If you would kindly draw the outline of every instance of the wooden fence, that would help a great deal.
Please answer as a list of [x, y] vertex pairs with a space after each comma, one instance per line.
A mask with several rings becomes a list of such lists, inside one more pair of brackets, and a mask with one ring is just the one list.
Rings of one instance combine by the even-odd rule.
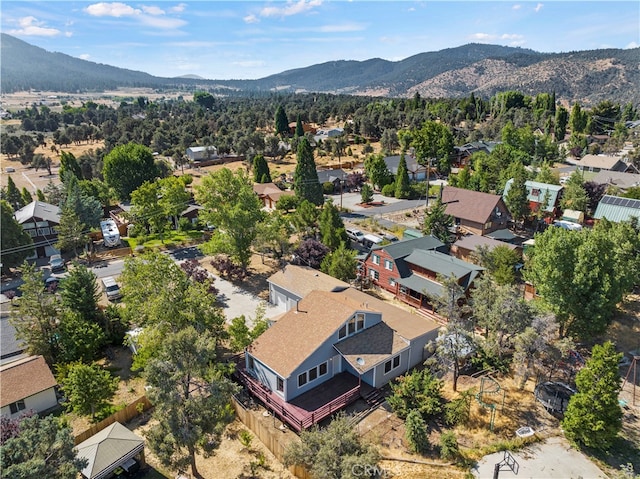
[[[263, 416], [251, 410], [245, 408], [242, 403], [234, 397], [232, 403], [235, 409], [237, 416], [274, 455], [280, 462], [284, 462], [284, 452], [288, 444], [292, 441], [300, 440], [297, 437], [293, 438], [292, 433], [286, 434], [270, 426]], [[300, 466], [290, 466], [289, 471], [300, 479], [312, 479], [311, 476], [305, 468]]]
[[74, 440], [74, 444], [77, 445], [97, 433], [109, 426], [115, 422], [125, 423], [131, 420], [152, 407], [152, 406], [146, 396], [142, 396], [127, 406], [101, 421], [95, 424], [88, 429], [76, 436]]

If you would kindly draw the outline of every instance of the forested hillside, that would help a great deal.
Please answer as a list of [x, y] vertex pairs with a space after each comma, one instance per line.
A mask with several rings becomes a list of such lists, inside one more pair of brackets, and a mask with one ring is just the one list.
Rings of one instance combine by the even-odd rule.
[[7, 93], [32, 89], [66, 92], [102, 91], [119, 87], [179, 88], [188, 91], [201, 89], [220, 95], [252, 95], [277, 91], [304, 92], [323, 92], [392, 97], [410, 97], [417, 91], [424, 97], [459, 98], [473, 94], [487, 99], [499, 91], [518, 90], [531, 96], [543, 91], [555, 91], [558, 99], [567, 102], [578, 101], [593, 105], [605, 99], [621, 102], [640, 103], [640, 73], [637, 60], [640, 54], [640, 48], [625, 50], [615, 49], [549, 54], [525, 49], [493, 45], [473, 44], [415, 55], [397, 62], [375, 58], [364, 61], [338, 60], [291, 70], [256, 80], [206, 80], [185, 76], [178, 78], [160, 78], [143, 73], [90, 62], [59, 53], [51, 53], [2, 33], [1, 38], [1, 58], [2, 92]]

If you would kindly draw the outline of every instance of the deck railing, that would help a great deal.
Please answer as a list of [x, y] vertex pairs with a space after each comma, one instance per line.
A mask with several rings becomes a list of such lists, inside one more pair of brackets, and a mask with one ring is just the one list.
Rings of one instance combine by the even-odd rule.
[[310, 427], [339, 410], [345, 407], [356, 400], [360, 397], [360, 386], [357, 386], [338, 397], [315, 410], [306, 414], [301, 414], [294, 406], [290, 405], [277, 396], [273, 395], [269, 389], [257, 381], [244, 370], [240, 370], [239, 374], [242, 381], [248, 388], [252, 394], [262, 401], [266, 407], [274, 413], [284, 422], [290, 425], [295, 431], [299, 432]]

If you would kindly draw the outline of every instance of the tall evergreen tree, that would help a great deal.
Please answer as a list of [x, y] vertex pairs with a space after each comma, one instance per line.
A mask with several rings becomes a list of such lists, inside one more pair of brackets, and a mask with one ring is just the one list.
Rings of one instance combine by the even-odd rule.
[[516, 168], [515, 175], [505, 198], [505, 202], [512, 216], [515, 221], [524, 221], [530, 212], [527, 189], [526, 186], [526, 173], [522, 164], [519, 164], [519, 168]]
[[431, 205], [429, 212], [425, 215], [423, 231], [427, 234], [430, 234], [447, 244], [450, 242], [450, 235], [449, 229], [453, 224], [453, 217], [445, 213], [446, 207], [442, 203], [441, 199], [439, 197], [435, 203]]
[[576, 376], [577, 394], [573, 395], [570, 400], [562, 422], [562, 426], [568, 439], [580, 445], [606, 451], [610, 448], [622, 426], [622, 411], [619, 404], [618, 397], [621, 387], [621, 377], [619, 373], [618, 363], [622, 355], [616, 352], [614, 345], [610, 341], [600, 345], [595, 345], [592, 351], [592, 355]]
[[21, 193], [22, 198], [25, 205], [28, 204], [30, 204], [33, 200], [33, 198], [31, 194], [26, 187], [23, 187]]
[[61, 250], [73, 250], [75, 256], [77, 256], [78, 249], [86, 244], [88, 239], [85, 229], [85, 225], [81, 222], [77, 214], [71, 209], [67, 207], [64, 207], [61, 212], [60, 222], [58, 226], [58, 240], [56, 244], [56, 247]]
[[9, 204], [13, 210], [17, 210], [25, 206], [24, 200], [20, 191], [16, 186], [10, 174], [7, 179], [7, 186], [4, 191], [3, 197]]
[[299, 141], [297, 153], [297, 163], [294, 174], [294, 190], [297, 196], [302, 199], [306, 199], [316, 205], [322, 205], [324, 200], [322, 186], [319, 182], [314, 156], [313, 150], [307, 138], [303, 136]]
[[409, 197], [410, 193], [410, 188], [409, 179], [406, 161], [404, 153], [402, 154], [399, 161], [398, 171], [395, 182], [395, 197], [401, 199], [405, 199]]
[[289, 131], [288, 121], [286, 113], [282, 105], [279, 105], [276, 111], [275, 116], [275, 126], [276, 134], [288, 135]]
[[61, 151], [59, 174], [61, 181], [66, 181], [66, 173], [69, 172], [78, 180], [83, 180], [81, 169], [79, 164], [77, 160], [73, 154], [69, 152]]
[[304, 136], [304, 130], [300, 116], [299, 114], [297, 117], [297, 118], [295, 134], [296, 137], [299, 137]]
[[556, 110], [554, 132], [554, 136], [556, 141], [562, 141], [566, 134], [566, 130], [568, 122], [569, 114], [566, 108], [561, 106]]
[[1, 199], [0, 204], [1, 209], [0, 226], [0, 261], [3, 269], [13, 268], [21, 264], [29, 256], [33, 253], [32, 243], [33, 244], [32, 238], [25, 232], [20, 224], [15, 219], [13, 215], [13, 210], [7, 201]]
[[255, 183], [268, 183], [272, 182], [268, 165], [263, 155], [256, 155], [253, 159], [253, 178]]

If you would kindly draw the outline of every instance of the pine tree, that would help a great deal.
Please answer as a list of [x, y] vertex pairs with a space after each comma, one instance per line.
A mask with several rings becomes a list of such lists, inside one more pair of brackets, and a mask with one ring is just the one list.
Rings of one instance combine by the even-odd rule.
[[313, 150], [307, 138], [303, 137], [299, 141], [297, 153], [297, 163], [294, 175], [294, 190], [297, 196], [303, 200], [306, 199], [316, 205], [322, 205], [324, 200], [322, 186], [319, 182], [316, 166], [314, 158]]
[[331, 249], [332, 251], [339, 247], [342, 242], [347, 242], [347, 239], [345, 227], [338, 210], [331, 200], [324, 204], [324, 205], [319, 218], [319, 227], [323, 244]]
[[400, 158], [400, 162], [398, 167], [398, 171], [395, 182], [395, 197], [399, 199], [405, 199], [409, 197], [410, 193], [410, 187], [406, 161], [404, 154], [402, 154]]
[[300, 115], [298, 115], [297, 118], [295, 134], [296, 137], [299, 137], [304, 136], [304, 131]]
[[526, 186], [526, 173], [522, 164], [518, 164], [513, 180], [505, 197], [505, 202], [512, 216], [515, 221], [524, 221], [530, 212], [527, 189]]
[[440, 199], [438, 198], [435, 203], [431, 205], [429, 212], [425, 216], [423, 231], [427, 234], [432, 235], [445, 243], [450, 243], [450, 234], [449, 229], [453, 224], [453, 217], [445, 213], [446, 207], [442, 203]]
[[33, 198], [31, 194], [27, 189], [26, 187], [23, 187], [21, 194], [24, 204], [30, 204], [33, 200]]
[[286, 135], [289, 133], [288, 120], [284, 108], [280, 105], [277, 109], [275, 115], [275, 126], [276, 134]]
[[19, 190], [16, 186], [10, 174], [7, 179], [7, 185], [3, 197], [10, 205], [15, 211], [21, 208], [25, 205], [23, 198]]
[[568, 439], [584, 446], [606, 451], [610, 448], [622, 426], [622, 413], [618, 400], [618, 396], [621, 386], [621, 379], [618, 368], [618, 363], [621, 357], [611, 342], [607, 342], [602, 345], [595, 345], [592, 351], [592, 356], [578, 373], [576, 377], [577, 393], [571, 397], [562, 424], [563, 428]]
[[256, 155], [253, 160], [253, 170], [254, 182], [259, 183], [269, 183], [272, 181], [268, 165], [263, 155]]
[[69, 152], [61, 151], [60, 163], [59, 174], [61, 181], [66, 181], [66, 177], [65, 173], [69, 172], [78, 180], [83, 179], [81, 169], [79, 164], [77, 160], [73, 154]]

